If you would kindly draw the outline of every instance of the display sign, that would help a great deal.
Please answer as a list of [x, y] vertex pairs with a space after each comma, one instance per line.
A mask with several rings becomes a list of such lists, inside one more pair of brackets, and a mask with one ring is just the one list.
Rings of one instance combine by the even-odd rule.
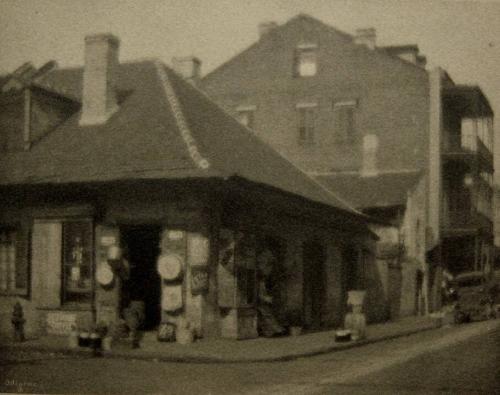
[[103, 246], [110, 246], [116, 244], [116, 238], [113, 236], [102, 236], [100, 240], [100, 244]]
[[209, 280], [208, 271], [206, 266], [191, 266], [191, 293], [194, 295], [198, 295], [208, 291], [209, 285]]
[[181, 240], [184, 236], [184, 232], [179, 230], [169, 230], [167, 233], [167, 237], [171, 240]]
[[61, 335], [65, 335], [70, 333], [72, 329], [72, 326], [76, 326], [76, 320], [77, 318], [75, 313], [59, 312], [48, 312], [46, 318], [46, 328], [48, 334]]
[[178, 310], [182, 308], [183, 304], [182, 293], [182, 285], [173, 285], [169, 286], [163, 286], [162, 303], [162, 309], [169, 312], [173, 312]]
[[114, 276], [113, 272], [111, 268], [107, 262], [99, 264], [99, 265], [96, 272], [96, 278], [99, 283], [103, 286], [108, 286], [112, 283]]
[[182, 273], [183, 265], [182, 259], [179, 255], [175, 254], [163, 254], [158, 258], [157, 267], [158, 272], [163, 279], [171, 281], [179, 279]]
[[209, 254], [209, 239], [201, 234], [191, 233], [188, 239], [188, 253], [190, 265], [196, 266], [197, 265], [204, 265], [208, 264]]

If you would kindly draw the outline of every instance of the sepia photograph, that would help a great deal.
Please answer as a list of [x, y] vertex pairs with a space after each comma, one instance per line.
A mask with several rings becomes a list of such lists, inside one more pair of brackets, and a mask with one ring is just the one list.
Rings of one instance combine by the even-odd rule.
[[495, 171], [500, 159], [500, 69], [500, 0], [0, 0], [0, 394], [306, 395], [311, 394], [500, 394], [500, 177]]

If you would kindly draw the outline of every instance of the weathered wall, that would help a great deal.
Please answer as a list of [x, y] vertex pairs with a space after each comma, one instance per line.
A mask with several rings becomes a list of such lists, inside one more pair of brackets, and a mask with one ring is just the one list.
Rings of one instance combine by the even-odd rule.
[[[47, 237], [57, 237], [59, 220], [69, 217], [75, 218], [82, 216], [94, 218], [96, 251], [94, 265], [100, 264], [106, 253], [103, 237], [119, 238], [120, 225], [153, 224], [161, 226], [164, 231], [181, 230], [186, 236], [186, 262], [183, 286], [185, 306], [183, 315], [190, 319], [199, 335], [205, 337], [219, 337], [221, 332], [220, 319], [221, 310], [218, 305], [217, 294], [218, 280], [217, 276], [219, 229], [223, 226], [250, 228], [255, 235], [276, 237], [284, 242], [285, 283], [283, 288], [284, 314], [291, 309], [303, 310], [303, 273], [305, 265], [303, 250], [304, 242], [313, 240], [325, 247], [326, 259], [323, 267], [326, 281], [325, 296], [321, 313], [321, 327], [341, 326], [345, 312], [345, 289], [343, 278], [347, 262], [343, 261], [341, 252], [347, 245], [370, 252], [374, 249], [367, 234], [357, 234], [347, 227], [329, 226], [301, 216], [295, 217], [260, 206], [254, 207], [253, 211], [230, 215], [231, 222], [221, 217], [217, 202], [208, 203], [202, 194], [198, 195], [187, 190], [145, 185], [88, 188], [48, 192], [39, 195], [32, 193], [14, 195], [2, 201], [0, 211], [2, 222], [9, 216], [13, 218], [26, 218], [26, 226], [31, 229], [32, 221], [43, 219], [49, 224], [51, 236], [45, 233], [36, 239], [39, 244]], [[119, 287], [111, 291], [102, 290], [99, 284], [95, 283], [96, 311], [90, 306], [62, 305], [60, 298], [60, 277], [50, 276], [50, 284], [42, 272], [58, 273], [46, 265], [61, 266], [60, 251], [56, 254], [41, 254], [38, 246], [32, 255], [31, 268], [32, 278], [31, 295], [22, 298], [27, 320], [27, 330], [31, 333], [45, 331], [47, 316], [59, 318], [61, 326], [68, 325], [72, 318], [78, 324], [89, 323], [96, 313], [98, 319], [110, 321], [117, 316], [112, 310], [120, 305]], [[202, 295], [191, 295], [192, 264], [206, 264], [208, 269], [209, 290]], [[11, 314], [14, 298], [0, 296], [0, 313], [3, 319]], [[50, 302], [41, 309], [35, 296], [43, 288], [42, 296]], [[367, 258], [358, 271], [366, 272], [373, 263]], [[9, 330], [8, 320], [2, 319], [2, 330]], [[204, 252], [199, 249], [200, 245], [204, 246]], [[200, 250], [203, 258], [200, 263]]]
[[[386, 318], [397, 318], [426, 312], [428, 302], [428, 266], [426, 260], [426, 230], [427, 180], [424, 175], [415, 186], [409, 191], [404, 212], [401, 219], [387, 218], [388, 221], [393, 221], [395, 226], [371, 224], [372, 230], [381, 238], [377, 243], [377, 276], [381, 281], [381, 288], [377, 290], [377, 295], [371, 295], [370, 299], [378, 313]], [[419, 271], [421, 276], [421, 283], [417, 289]]]
[[[202, 86], [213, 99], [230, 113], [236, 114], [236, 108], [241, 105], [256, 105], [254, 128], [257, 135], [307, 170], [328, 171], [334, 169], [358, 169], [361, 164], [362, 137], [367, 134], [377, 135], [379, 139], [378, 163], [381, 169], [421, 168], [427, 166], [429, 111], [429, 89], [428, 76], [425, 70], [397, 58], [353, 44], [349, 38], [335, 32], [320, 23], [301, 17], [275, 30], [249, 49], [240, 54], [204, 79]], [[333, 125], [333, 103], [340, 100], [357, 100], [355, 127], [356, 133], [352, 142], [339, 143]], [[299, 43], [317, 43], [318, 70], [316, 76], [297, 78], [293, 72], [295, 51]], [[315, 127], [315, 144], [311, 146], [299, 146], [298, 141], [297, 114], [296, 107], [297, 103], [316, 103]]]

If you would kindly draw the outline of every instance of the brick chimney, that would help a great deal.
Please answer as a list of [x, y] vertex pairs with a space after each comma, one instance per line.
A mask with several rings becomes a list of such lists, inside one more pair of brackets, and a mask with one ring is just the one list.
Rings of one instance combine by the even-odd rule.
[[193, 85], [198, 86], [201, 76], [201, 60], [194, 56], [189, 56], [187, 57], [176, 57], [172, 58], [172, 65], [173, 69], [187, 81]]
[[364, 45], [370, 49], [375, 49], [376, 45], [376, 31], [374, 27], [370, 28], [357, 29], [355, 34], [354, 41], [357, 44]]
[[377, 160], [378, 144], [379, 146], [378, 136], [374, 134], [368, 134], [363, 137], [362, 167], [360, 172], [362, 177], [369, 177], [378, 175]]
[[266, 22], [259, 23], [258, 27], [259, 39], [277, 27], [279, 27], [278, 26], [277, 22], [273, 21], [264, 21]]
[[119, 39], [115, 36], [111, 34], [96, 34], [85, 37], [85, 62], [83, 76], [82, 110], [80, 121], [80, 125], [96, 125], [105, 123], [118, 108], [116, 93], [116, 82], [118, 67]]

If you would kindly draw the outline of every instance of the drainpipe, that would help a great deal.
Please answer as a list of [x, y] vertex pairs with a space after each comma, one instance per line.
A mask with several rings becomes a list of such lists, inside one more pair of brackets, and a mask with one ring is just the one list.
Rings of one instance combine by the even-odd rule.
[[29, 88], [24, 88], [24, 114], [23, 137], [23, 149], [27, 151], [30, 149], [31, 143], [31, 117], [32, 113], [31, 109], [32, 105], [32, 101], [31, 92]]

